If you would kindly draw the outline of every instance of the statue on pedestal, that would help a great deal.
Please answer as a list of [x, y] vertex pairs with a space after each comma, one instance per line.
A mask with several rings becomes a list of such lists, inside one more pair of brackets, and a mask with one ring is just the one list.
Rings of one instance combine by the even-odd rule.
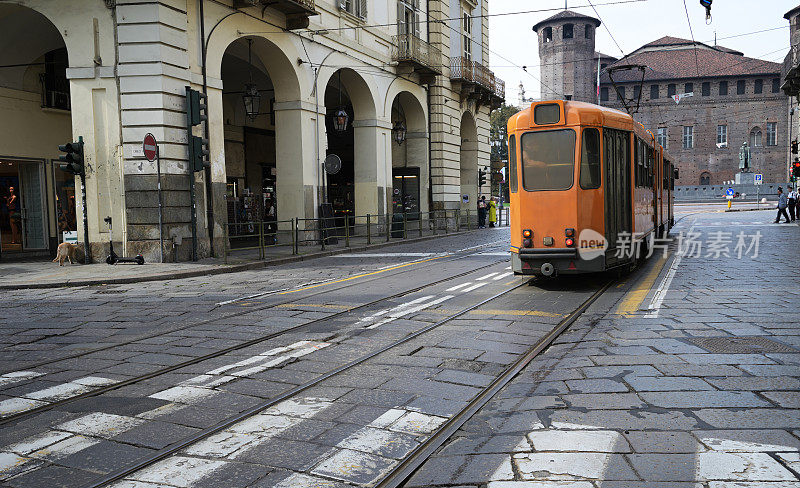
[[740, 149], [739, 156], [739, 167], [741, 172], [749, 172], [751, 155], [750, 154], [750, 149], [746, 140], [742, 145]]

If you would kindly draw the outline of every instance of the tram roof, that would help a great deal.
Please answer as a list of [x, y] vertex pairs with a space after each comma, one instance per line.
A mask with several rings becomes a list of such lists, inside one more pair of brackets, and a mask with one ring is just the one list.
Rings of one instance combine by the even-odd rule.
[[537, 127], [541, 128], [546, 126], [533, 124], [531, 115], [535, 106], [555, 103], [563, 106], [564, 120], [560, 120], [558, 124], [552, 126], [575, 125], [582, 125], [605, 126], [627, 130], [633, 130], [634, 125], [633, 118], [628, 114], [615, 109], [584, 102], [556, 100], [534, 102], [528, 107], [519, 112], [510, 118], [508, 124], [508, 130], [531, 128]]

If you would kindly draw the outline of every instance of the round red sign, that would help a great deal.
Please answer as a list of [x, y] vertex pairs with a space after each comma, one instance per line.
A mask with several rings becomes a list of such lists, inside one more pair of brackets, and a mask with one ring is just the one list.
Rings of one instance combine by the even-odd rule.
[[156, 140], [153, 134], [149, 133], [145, 135], [143, 142], [143, 149], [145, 157], [150, 161], [154, 161], [157, 156], [158, 149]]

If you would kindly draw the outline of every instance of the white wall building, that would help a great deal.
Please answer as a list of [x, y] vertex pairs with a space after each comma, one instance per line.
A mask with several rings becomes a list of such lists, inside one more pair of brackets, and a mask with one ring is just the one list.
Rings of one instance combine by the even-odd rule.
[[[51, 251], [73, 230], [84, 242], [80, 181], [57, 169], [58, 145], [83, 136], [85, 151], [88, 236], [95, 261], [104, 257], [109, 237], [104, 217], [113, 217], [113, 239], [127, 255], [141, 253], [149, 260], [157, 260], [159, 243], [157, 167], [143, 156], [142, 141], [147, 132], [156, 136], [159, 146], [166, 260], [187, 260], [192, 256], [190, 175], [194, 174], [198, 258], [220, 253], [227, 224], [264, 219], [265, 208], [275, 204], [279, 228], [287, 228], [289, 219], [315, 219], [326, 196], [337, 216], [385, 215], [405, 209], [411, 213], [475, 207], [478, 165], [489, 166], [489, 110], [503, 99], [504, 86], [488, 69], [488, 25], [486, 0], [163, 0], [0, 0], [0, 197], [8, 197], [13, 186], [17, 205], [0, 198], [0, 250], [2, 259]], [[195, 127], [193, 134], [208, 138], [209, 168], [196, 173], [189, 171], [186, 86], [207, 94], [207, 122]], [[325, 177], [320, 165], [328, 154], [336, 154], [343, 161], [339, 173]], [[258, 114], [247, 115], [242, 97], [256, 91], [260, 100]], [[334, 125], [334, 114], [344, 111], [349, 119], [341, 131]], [[397, 144], [392, 128], [406, 127], [405, 142]]]

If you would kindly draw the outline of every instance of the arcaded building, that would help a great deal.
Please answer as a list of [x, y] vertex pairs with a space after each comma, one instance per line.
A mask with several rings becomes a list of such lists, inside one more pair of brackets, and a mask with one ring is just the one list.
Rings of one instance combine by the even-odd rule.
[[[413, 216], [436, 209], [473, 209], [478, 195], [478, 168], [489, 166], [489, 111], [503, 100], [505, 86], [489, 69], [487, 0], [275, 0], [12, 0], [0, 0], [0, 129], [0, 258], [5, 259], [49, 254], [66, 238], [85, 241], [80, 179], [57, 169], [58, 146], [82, 137], [85, 145], [87, 235], [93, 259], [102, 260], [112, 239], [119, 255], [142, 253], [147, 261], [158, 260], [161, 235], [167, 261], [219, 255], [230, 223], [263, 221], [266, 209], [275, 207], [279, 229], [289, 232], [293, 220], [313, 230], [322, 203], [330, 203], [334, 217], [358, 224], [366, 218], [406, 211]], [[187, 88], [207, 94], [207, 120], [187, 130]], [[207, 140], [207, 166], [194, 173], [189, 165], [189, 134]], [[147, 133], [155, 135], [159, 151], [158, 162], [147, 159], [142, 143]], [[337, 155], [342, 164], [334, 171], [321, 165], [328, 155]], [[12, 210], [3, 205], [12, 192], [18, 195]], [[113, 217], [112, 234], [103, 219]], [[159, 163], [162, 192], [159, 216]]]

